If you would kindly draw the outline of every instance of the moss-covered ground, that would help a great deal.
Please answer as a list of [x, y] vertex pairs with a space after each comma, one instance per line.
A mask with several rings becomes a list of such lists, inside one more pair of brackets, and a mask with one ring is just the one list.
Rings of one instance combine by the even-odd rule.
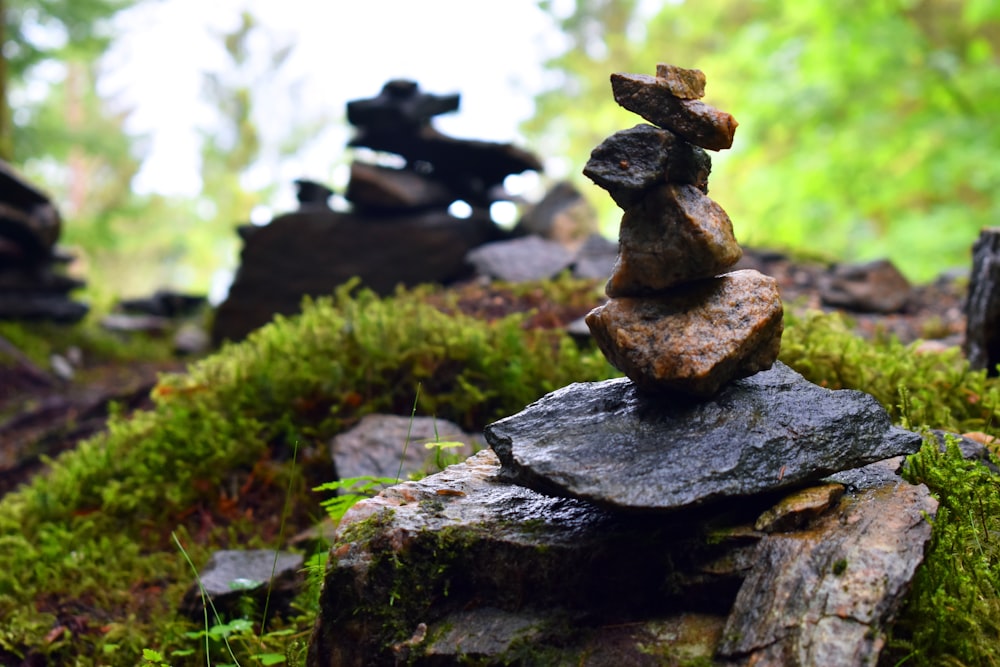
[[[318, 598], [314, 587], [301, 594], [289, 617], [270, 620], [262, 635], [257, 610], [245, 609], [246, 623], [185, 618], [174, 611], [193, 578], [187, 558], [200, 567], [214, 548], [287, 546], [288, 537], [322, 519], [321, 495], [311, 489], [330, 478], [327, 440], [369, 412], [386, 411], [435, 415], [474, 430], [569, 382], [602, 379], [616, 374], [596, 350], [544, 325], [545, 303], [560, 302], [585, 307], [596, 300], [595, 284], [563, 281], [524, 286], [497, 296], [535, 311], [495, 318], [487, 310], [467, 316], [457, 296], [430, 289], [411, 290], [386, 299], [346, 286], [330, 297], [306, 302], [301, 316], [282, 318], [176, 374], [163, 375], [153, 391], [151, 409], [112, 415], [106, 430], [52, 461], [49, 472], [0, 500], [0, 664], [204, 664], [207, 650], [213, 664], [301, 664]], [[911, 478], [927, 483], [941, 502], [931, 549], [884, 655], [886, 663], [991, 665], [1000, 662], [1000, 483], [986, 468], [929, 445], [910, 462]], [[815, 382], [833, 388], [858, 388], [873, 394], [902, 425], [997, 434], [1000, 382], [969, 370], [958, 351], [924, 355], [892, 339], [864, 340], [839, 315], [788, 315], [781, 359]], [[228, 634], [233, 654], [218, 639]]]

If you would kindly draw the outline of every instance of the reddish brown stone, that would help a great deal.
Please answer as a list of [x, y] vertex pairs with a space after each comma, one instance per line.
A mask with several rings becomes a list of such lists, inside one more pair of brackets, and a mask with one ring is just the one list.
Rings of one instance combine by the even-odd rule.
[[607, 359], [644, 391], [673, 391], [703, 397], [711, 396], [728, 382], [770, 368], [779, 353], [783, 310], [775, 280], [756, 271], [744, 270], [678, 286], [667, 294], [654, 297], [614, 299], [590, 312], [585, 318], [593, 336]]
[[615, 73], [610, 76], [614, 97], [617, 103], [659, 127], [670, 130], [693, 144], [712, 150], [729, 149], [732, 145], [735, 131], [738, 123], [731, 115], [695, 99], [682, 99], [674, 95], [666, 84], [649, 75]]
[[703, 97], [706, 80], [704, 73], [697, 69], [687, 69], [668, 64], [660, 63], [656, 69], [656, 79], [668, 88], [670, 93], [681, 99], [697, 99]]
[[734, 236], [731, 221], [723, 209], [693, 186], [670, 184], [651, 190], [639, 203], [626, 211], [620, 227], [620, 254], [606, 289], [608, 297], [639, 296], [656, 293], [680, 283], [714, 276], [727, 270], [740, 259], [743, 253]]

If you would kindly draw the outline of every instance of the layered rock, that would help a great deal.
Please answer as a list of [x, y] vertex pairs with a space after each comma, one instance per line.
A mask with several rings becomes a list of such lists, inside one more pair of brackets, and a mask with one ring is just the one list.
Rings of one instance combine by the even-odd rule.
[[611, 80], [615, 99], [621, 105], [659, 126], [640, 125], [614, 134], [594, 150], [583, 172], [607, 191], [624, 211], [619, 234], [619, 255], [605, 291], [612, 301], [593, 310], [585, 320], [605, 356], [646, 392], [668, 391], [707, 397], [719, 391], [728, 382], [769, 368], [778, 356], [782, 328], [782, 308], [775, 280], [751, 270], [718, 276], [739, 262], [742, 252], [733, 233], [732, 223], [722, 207], [707, 197], [711, 161], [704, 149], [730, 148], [737, 123], [730, 115], [699, 102], [704, 93], [705, 76], [699, 71], [660, 64], [655, 75], [613, 74]]

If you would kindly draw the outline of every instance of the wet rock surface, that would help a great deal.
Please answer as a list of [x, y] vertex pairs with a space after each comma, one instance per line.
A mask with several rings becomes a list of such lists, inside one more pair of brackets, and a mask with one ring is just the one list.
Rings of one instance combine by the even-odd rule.
[[[905, 485], [898, 478], [871, 489], [852, 491], [796, 531], [768, 534], [753, 530], [753, 523], [775, 500], [769, 496], [717, 505], [712, 511], [653, 517], [613, 512], [586, 501], [542, 494], [504, 480], [494, 453], [487, 450], [437, 475], [393, 487], [349, 510], [338, 530], [307, 665], [453, 664], [468, 659], [490, 664], [662, 665], [695, 658], [717, 665], [784, 664], [866, 665], [877, 658], [881, 640], [931, 531], [920, 512], [933, 515], [936, 506], [924, 487]], [[802, 662], [801, 658], [850, 656], [843, 662]], [[881, 529], [877, 517], [885, 512], [895, 516]], [[778, 651], [787, 662], [760, 661]], [[808, 599], [800, 600], [791, 590], [804, 590]]]
[[633, 380], [639, 388], [649, 392], [671, 391], [696, 396], [712, 396], [727, 382], [769, 368], [778, 354], [783, 323], [781, 302], [774, 280], [754, 271], [740, 271], [685, 284], [664, 295], [655, 297], [614, 299], [590, 312], [585, 319], [598, 345], [610, 362]]
[[823, 276], [820, 283], [820, 296], [825, 304], [860, 312], [895, 313], [903, 309], [911, 297], [912, 287], [907, 279], [889, 260], [882, 259], [860, 264], [848, 264], [832, 266]]
[[742, 252], [733, 234], [732, 223], [723, 209], [692, 186], [672, 184], [660, 187], [645, 196], [642, 201], [626, 211], [621, 223], [619, 239], [620, 255], [606, 290], [609, 297], [653, 295], [685, 282], [714, 276], [730, 268], [740, 259]]
[[869, 395], [853, 390], [830, 391], [813, 384], [779, 362], [770, 370], [732, 383], [709, 402], [670, 396], [653, 396], [640, 392], [626, 379], [573, 384], [551, 393], [512, 416], [488, 425], [484, 435], [503, 463], [505, 476], [520, 484], [546, 492], [586, 499], [617, 510], [636, 511], [674, 510], [729, 497], [745, 497], [815, 481], [836, 472], [894, 456], [916, 452], [921, 441], [918, 435], [893, 426], [883, 408]]

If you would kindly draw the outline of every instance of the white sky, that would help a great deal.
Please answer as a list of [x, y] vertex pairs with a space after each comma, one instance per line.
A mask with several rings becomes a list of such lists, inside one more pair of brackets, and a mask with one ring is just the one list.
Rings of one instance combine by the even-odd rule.
[[[271, 160], [263, 172], [249, 175], [256, 185], [270, 181], [291, 188], [290, 180], [302, 176], [329, 183], [335, 180], [334, 166], [347, 160], [344, 147], [351, 133], [343, 118], [347, 100], [375, 96], [389, 78], [412, 78], [426, 91], [441, 94], [461, 92], [460, 110], [434, 119], [438, 129], [457, 137], [523, 143], [516, 127], [533, 114], [532, 96], [546, 86], [541, 63], [562, 48], [562, 37], [533, 0], [161, 0], [146, 2], [119, 17], [119, 41], [106, 60], [102, 89], [133, 110], [128, 126], [130, 131], [147, 135], [151, 141], [144, 165], [134, 184], [136, 191], [194, 195], [200, 189], [197, 128], [210, 128], [215, 115], [202, 99], [203, 72], [223, 68], [227, 60], [217, 35], [237, 28], [241, 11], [248, 8], [267, 30], [254, 76], [265, 92], [257, 120], [267, 147], [274, 151], [287, 124], [325, 115], [330, 121], [305, 143], [306, 150], [292, 161]], [[275, 73], [266, 61], [266, 54], [289, 42], [295, 46], [287, 63]]]

